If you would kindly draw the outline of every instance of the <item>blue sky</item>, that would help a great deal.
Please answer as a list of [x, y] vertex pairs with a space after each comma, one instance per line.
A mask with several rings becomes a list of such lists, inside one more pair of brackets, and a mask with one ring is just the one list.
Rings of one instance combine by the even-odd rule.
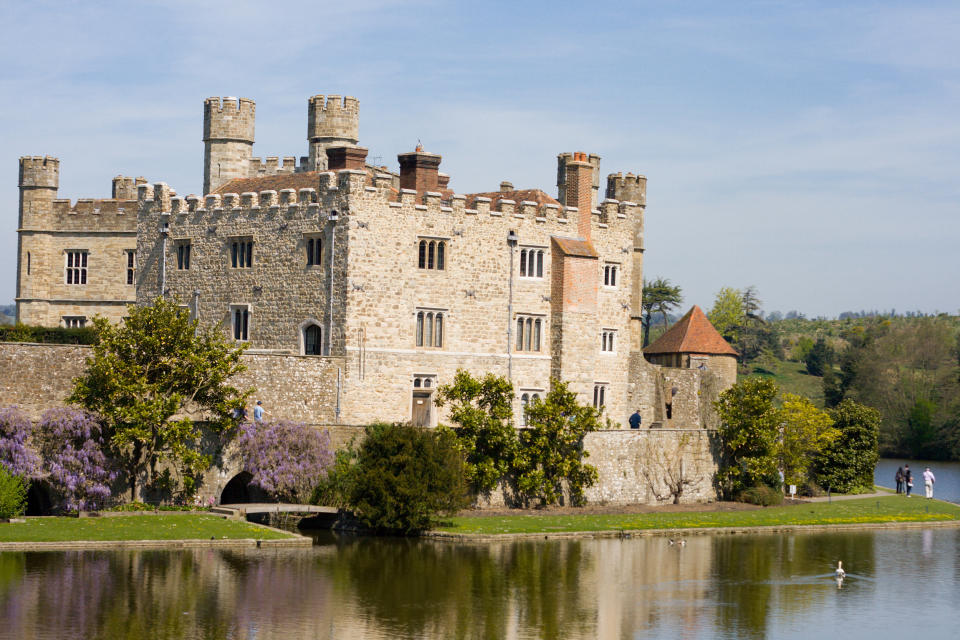
[[648, 175], [646, 275], [668, 277], [685, 290], [686, 303], [709, 307], [721, 286], [756, 286], [766, 309], [832, 316], [846, 310], [960, 311], [960, 178], [960, 4], [945, 2], [730, 2], [364, 2], [285, 2], [9, 2], [0, 7], [0, 96], [0, 196], [8, 229], [0, 237], [0, 303], [14, 300], [15, 287], [18, 156], [48, 154], [61, 158], [61, 197], [106, 197], [117, 173], [168, 182], [181, 194], [200, 192], [202, 179], [202, 102], [207, 96], [240, 95], [257, 100], [255, 156], [306, 154], [306, 98], [315, 93], [349, 94], [361, 100], [360, 143], [392, 165], [420, 139], [429, 151], [439, 153], [456, 192], [494, 190], [502, 179], [555, 194], [556, 153], [581, 149], [603, 156], [601, 172], [630, 171]]

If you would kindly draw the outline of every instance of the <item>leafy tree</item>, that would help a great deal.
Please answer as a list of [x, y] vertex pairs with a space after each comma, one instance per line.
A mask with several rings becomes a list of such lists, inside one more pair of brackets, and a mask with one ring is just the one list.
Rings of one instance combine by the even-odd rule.
[[739, 328], [743, 326], [746, 316], [744, 309], [743, 296], [739, 290], [725, 286], [717, 294], [708, 318], [720, 334], [729, 341], [734, 342], [738, 335]]
[[102, 507], [111, 494], [111, 485], [118, 475], [104, 451], [105, 444], [101, 426], [95, 416], [86, 412], [68, 408], [48, 409], [43, 415], [38, 426], [36, 439], [51, 486], [61, 493], [65, 500], [64, 506], [70, 511], [97, 509]]
[[458, 370], [451, 385], [443, 385], [438, 389], [437, 406], [450, 405], [450, 419], [455, 425], [454, 430], [465, 455], [465, 471], [467, 480], [474, 493], [487, 493], [494, 489], [499, 479], [508, 473], [516, 451], [517, 437], [512, 423], [513, 417], [512, 399], [514, 393], [512, 384], [506, 379], [489, 373], [481, 379], [475, 378], [465, 370]]
[[799, 336], [792, 349], [790, 355], [791, 360], [798, 362], [805, 362], [814, 345], [814, 340], [808, 336]]
[[642, 324], [644, 328], [643, 343], [644, 348], [649, 344], [649, 335], [653, 316], [656, 312], [661, 315], [664, 328], [668, 323], [668, 313], [678, 308], [683, 299], [681, 287], [670, 284], [669, 278], [657, 278], [649, 282], [645, 281], [643, 285], [642, 302], [641, 302], [643, 318]]
[[314, 488], [326, 474], [333, 461], [329, 432], [316, 430], [303, 424], [286, 421], [242, 424], [236, 443], [246, 471], [252, 475], [252, 483], [278, 499], [298, 503], [308, 498]]
[[874, 472], [878, 459], [880, 413], [875, 409], [857, 403], [850, 399], [844, 399], [838, 407], [830, 411], [839, 434], [823, 451], [814, 463], [814, 477], [819, 485], [841, 493], [852, 493], [868, 491], [873, 487]]
[[408, 533], [422, 531], [435, 526], [441, 515], [451, 515], [469, 503], [463, 461], [458, 444], [451, 430], [429, 430], [398, 423], [377, 423], [366, 427], [366, 437], [360, 445], [355, 460], [349, 471], [350, 478], [343, 483], [350, 491], [346, 501], [357, 517], [367, 526], [375, 530]]
[[721, 423], [718, 433], [722, 449], [722, 462], [717, 478], [723, 493], [729, 500], [744, 490], [762, 484], [772, 484], [777, 476], [777, 440], [779, 433], [779, 416], [772, 403], [778, 391], [776, 385], [771, 379], [753, 377], [745, 379], [723, 392], [715, 404]]
[[928, 399], [922, 398], [916, 401], [910, 411], [907, 421], [907, 429], [906, 442], [912, 457], [935, 457], [934, 442], [937, 435], [934, 422], [938, 404]]
[[806, 485], [810, 477], [810, 471], [817, 456], [839, 436], [839, 432], [833, 428], [833, 420], [828, 412], [819, 409], [807, 398], [793, 394], [784, 393], [779, 411], [779, 416], [781, 423], [781, 437], [778, 445], [780, 469], [784, 472], [784, 480], [786, 484]]
[[543, 401], [535, 401], [527, 410], [528, 429], [521, 431], [519, 438], [520, 443], [513, 467], [519, 496], [526, 505], [533, 499], [544, 505], [556, 504], [562, 497], [562, 482], [567, 481], [571, 504], [578, 505], [585, 503], [584, 490], [597, 480], [596, 468], [582, 462], [589, 454], [582, 448], [585, 434], [601, 428], [600, 412], [592, 407], [578, 403], [576, 396], [562, 381], [553, 380], [549, 391]]
[[804, 360], [807, 373], [813, 376], [823, 376], [826, 368], [830, 364], [831, 356], [830, 350], [823, 336], [819, 336]]
[[30, 441], [33, 431], [33, 425], [26, 415], [16, 407], [7, 407], [0, 409], [0, 461], [14, 476], [30, 477], [36, 475], [40, 470], [40, 459], [31, 446]]
[[231, 418], [232, 410], [240, 407], [251, 391], [241, 391], [229, 384], [230, 378], [245, 369], [240, 357], [245, 347], [233, 348], [219, 328], [203, 329], [173, 302], [158, 297], [151, 306], [130, 306], [128, 318], [115, 326], [103, 318], [93, 318], [98, 338], [83, 375], [76, 379], [74, 390], [69, 400], [99, 415], [109, 434], [114, 455], [126, 471], [132, 499], [136, 499], [138, 480], [148, 473], [150, 481], [157, 479], [157, 464], [167, 463], [181, 473], [185, 493], [194, 491], [196, 476], [209, 466], [211, 457], [200, 452], [202, 427], [184, 414], [187, 408], [202, 410], [208, 429], [221, 436], [229, 436], [236, 423]]
[[26, 506], [27, 492], [25, 484], [20, 477], [10, 472], [5, 464], [0, 464], [0, 519], [7, 519], [18, 516], [23, 514]]

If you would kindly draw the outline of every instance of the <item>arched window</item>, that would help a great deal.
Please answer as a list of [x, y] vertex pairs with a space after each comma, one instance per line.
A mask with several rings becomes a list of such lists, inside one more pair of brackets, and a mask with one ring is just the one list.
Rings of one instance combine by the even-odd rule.
[[428, 246], [427, 265], [427, 269], [433, 269], [435, 262], [435, 242], [431, 241]]
[[527, 277], [527, 249], [521, 249], [520, 256], [520, 277]]
[[533, 351], [541, 351], [541, 319], [535, 319], [533, 326]]
[[515, 349], [518, 351], [541, 351], [541, 343], [542, 319], [537, 317], [524, 315], [517, 317], [516, 329], [517, 335]]
[[425, 240], [421, 240], [419, 243], [419, 249], [418, 268], [422, 269], [426, 268], [426, 258], [427, 244]]
[[517, 323], [517, 337], [516, 350], [523, 350], [523, 346], [524, 342], [523, 338], [524, 328], [524, 322], [523, 318], [518, 318]]
[[543, 255], [544, 251], [537, 251], [537, 275], [538, 279], [543, 277], [543, 261], [544, 257]]
[[304, 355], [322, 355], [323, 342], [322, 339], [322, 331], [321, 327], [315, 324], [311, 324], [304, 328]]
[[424, 312], [417, 312], [416, 333], [416, 346], [423, 346]]
[[443, 313], [437, 313], [435, 323], [435, 329], [433, 347], [442, 347], [443, 341]]
[[424, 331], [425, 335], [425, 339], [424, 342], [425, 346], [433, 346], [432, 344], [434, 328], [434, 312], [427, 312], [425, 320], [425, 327]]
[[524, 346], [525, 350], [530, 351], [532, 346], [533, 320], [532, 318], [527, 318], [525, 323], [526, 325], [526, 330]]
[[437, 244], [437, 270], [444, 270], [445, 248], [445, 242], [439, 241]]
[[417, 377], [414, 380], [414, 388], [420, 388], [421, 386], [421, 378]]
[[322, 239], [318, 237], [314, 238], [308, 238], [306, 243], [307, 265], [310, 266], [318, 266], [322, 264]]
[[520, 421], [520, 426], [523, 427], [527, 426], [527, 410], [530, 402], [530, 398], [529, 394], [525, 393], [521, 395], [520, 402], [521, 406]]

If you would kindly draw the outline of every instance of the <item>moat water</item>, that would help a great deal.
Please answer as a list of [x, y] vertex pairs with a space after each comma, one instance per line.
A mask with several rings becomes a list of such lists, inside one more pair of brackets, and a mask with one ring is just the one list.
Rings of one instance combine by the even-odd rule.
[[[686, 547], [669, 546], [664, 538], [503, 542], [491, 544], [456, 544], [394, 539], [318, 537], [312, 550], [221, 550], [0, 553], [0, 638], [240, 638], [710, 638], [955, 638], [960, 625], [960, 532], [956, 528], [782, 535], [689, 536]], [[839, 589], [832, 573], [839, 558], [849, 574]]]

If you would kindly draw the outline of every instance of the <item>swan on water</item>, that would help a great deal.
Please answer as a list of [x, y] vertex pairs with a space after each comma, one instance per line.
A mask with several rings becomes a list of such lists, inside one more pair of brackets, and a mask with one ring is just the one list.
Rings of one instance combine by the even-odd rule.
[[679, 539], [675, 540], [671, 538], [668, 541], [669, 545], [674, 546], [672, 545], [677, 545], [681, 547], [685, 546], [687, 541], [683, 539]]
[[838, 561], [838, 565], [835, 573], [837, 578], [842, 580], [845, 576], [845, 571], [842, 566], [842, 561]]

